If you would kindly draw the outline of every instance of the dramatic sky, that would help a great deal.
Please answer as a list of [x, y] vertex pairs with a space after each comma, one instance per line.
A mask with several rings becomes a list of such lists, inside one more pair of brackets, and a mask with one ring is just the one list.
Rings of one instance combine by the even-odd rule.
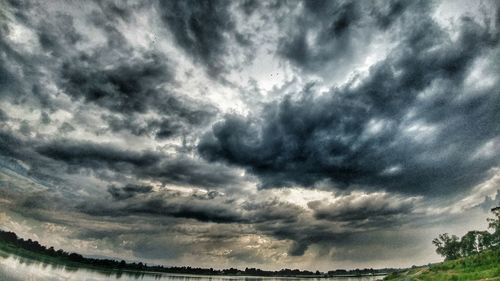
[[46, 244], [87, 255], [112, 257], [172, 265], [277, 269], [285, 267], [326, 270], [338, 268], [404, 266], [439, 261], [430, 240], [444, 232], [462, 235], [469, 229], [485, 229], [489, 208], [500, 201], [500, 2], [496, 1], [212, 1], [4, 1], [0, 2], [0, 227]]

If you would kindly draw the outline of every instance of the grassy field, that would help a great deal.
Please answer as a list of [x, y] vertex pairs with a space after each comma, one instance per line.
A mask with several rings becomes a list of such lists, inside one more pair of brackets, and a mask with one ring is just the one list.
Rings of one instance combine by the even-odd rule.
[[457, 260], [447, 261], [423, 267], [418, 267], [389, 275], [383, 280], [403, 281], [424, 280], [448, 280], [452, 281], [471, 280], [500, 280], [500, 249], [494, 249], [476, 255], [463, 258]]

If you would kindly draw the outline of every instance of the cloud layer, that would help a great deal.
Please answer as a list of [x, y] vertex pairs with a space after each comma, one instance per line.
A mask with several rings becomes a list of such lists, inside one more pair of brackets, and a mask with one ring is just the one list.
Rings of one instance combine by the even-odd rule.
[[[6, 228], [48, 244], [86, 254], [139, 259], [157, 263], [216, 267], [253, 266], [272, 269], [291, 267], [327, 270], [342, 267], [404, 266], [437, 260], [429, 241], [440, 232], [464, 231], [464, 221], [482, 221], [497, 198], [500, 156], [499, 7], [495, 0], [472, 4], [452, 1], [199, 1], [193, 2], [153, 1], [121, 3], [94, 1], [84, 3], [32, 1], [8, 1], [0, 6], [0, 223]], [[409, 252], [415, 259], [402, 262], [397, 256]]]

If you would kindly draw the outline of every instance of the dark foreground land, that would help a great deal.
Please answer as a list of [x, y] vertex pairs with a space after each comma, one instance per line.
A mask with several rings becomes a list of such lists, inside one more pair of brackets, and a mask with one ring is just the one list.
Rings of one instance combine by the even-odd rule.
[[127, 262], [123, 260], [119, 261], [111, 259], [102, 259], [88, 258], [76, 253], [70, 253], [41, 245], [36, 241], [20, 239], [15, 233], [0, 230], [0, 252], [10, 253], [21, 257], [52, 264], [61, 265], [73, 268], [85, 268], [99, 271], [114, 272], [140, 272], [181, 274], [196, 275], [241, 276], [280, 277], [320, 278], [325, 277], [345, 277], [368, 276], [383, 276], [398, 270], [396, 269], [374, 269], [336, 270], [325, 273], [317, 271], [315, 272], [305, 270], [291, 269], [282, 269], [278, 271], [269, 271], [253, 268], [247, 268], [244, 270], [233, 268], [226, 269], [198, 268], [186, 266], [176, 267], [167, 267], [160, 265], [150, 265], [140, 262]]

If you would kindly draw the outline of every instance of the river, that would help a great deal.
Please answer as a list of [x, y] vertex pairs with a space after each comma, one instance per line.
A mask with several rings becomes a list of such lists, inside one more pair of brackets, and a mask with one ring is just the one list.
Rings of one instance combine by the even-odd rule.
[[187, 275], [181, 275], [161, 273], [123, 272], [109, 272], [92, 270], [81, 268], [77, 269], [60, 265], [49, 264], [29, 259], [19, 257], [15, 255], [3, 253], [0, 256], [0, 280], [5, 281], [56, 281], [60, 280], [71, 281], [75, 280], [82, 281], [97, 281], [106, 280], [135, 281], [139, 280], [144, 281], [158, 280], [173, 281], [228, 281], [232, 280], [243, 281], [258, 281], [271, 280], [275, 281], [286, 280], [329, 281], [373, 281], [381, 279], [383, 277], [343, 277], [321, 278], [299, 278], [277, 277], [258, 277], [236, 276], [209, 276]]

